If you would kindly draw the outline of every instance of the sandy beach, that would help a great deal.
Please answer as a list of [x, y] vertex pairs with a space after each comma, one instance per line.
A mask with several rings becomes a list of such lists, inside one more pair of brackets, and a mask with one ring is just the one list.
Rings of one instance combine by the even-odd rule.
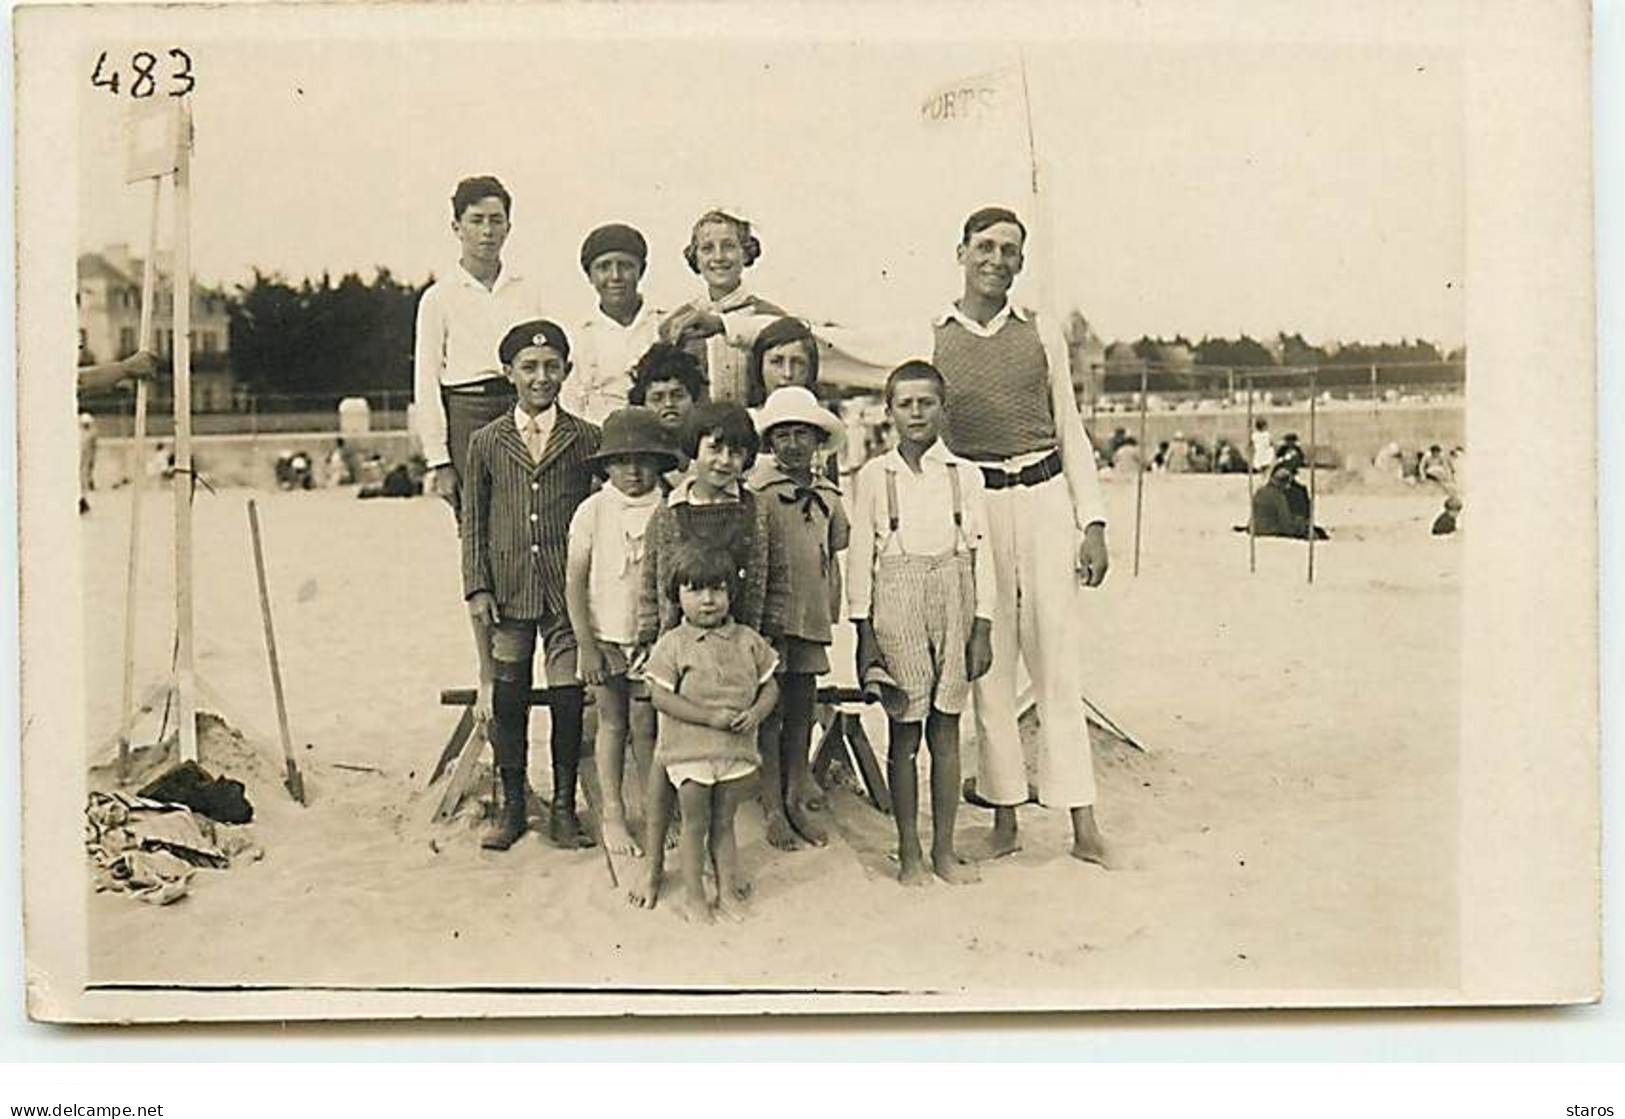
[[[474, 682], [451, 515], [437, 500], [356, 501], [353, 489], [307, 493], [199, 492], [196, 503], [197, 663], [207, 709], [219, 711], [244, 738], [205, 737], [203, 764], [247, 781], [264, 860], [195, 875], [190, 896], [164, 909], [88, 890], [90, 973], [95, 981], [240, 985], [795, 987], [1011, 992], [1044, 1004], [1127, 991], [1322, 991], [1334, 1002], [1362, 989], [1422, 989], [1451, 984], [1456, 970], [1456, 797], [1461, 539], [1428, 536], [1439, 496], [1409, 487], [1325, 484], [1318, 513], [1335, 538], [1316, 549], [1316, 583], [1306, 586], [1302, 542], [1261, 541], [1249, 576], [1244, 477], [1147, 477], [1141, 570], [1133, 577], [1133, 483], [1107, 482], [1114, 567], [1105, 588], [1088, 596], [1078, 635], [1093, 700], [1151, 749], [1144, 755], [1103, 736], [1095, 742], [1101, 821], [1121, 864], [1109, 873], [1067, 857], [1065, 814], [1024, 808], [1024, 851], [984, 867], [980, 885], [904, 890], [894, 880], [892, 821], [846, 790], [832, 794], [830, 846], [786, 855], [767, 848], [755, 808], [741, 812], [741, 856], [756, 889], [750, 921], [704, 929], [685, 926], [670, 905], [639, 913], [611, 886], [601, 852], [559, 852], [533, 834], [505, 855], [479, 850], [475, 802], [447, 825], [428, 821], [440, 792], [426, 781], [457, 714], [438, 705], [439, 690]], [[97, 494], [82, 531], [88, 723], [94, 760], [117, 729], [128, 491]], [[291, 723], [311, 803], [300, 808], [285, 794], [244, 506], [259, 499]], [[139, 620], [141, 684], [162, 678], [172, 642], [170, 501], [146, 501], [144, 584]], [[546, 791], [545, 714], [533, 718], [531, 781]], [[962, 808], [960, 835], [986, 827], [990, 813]]]

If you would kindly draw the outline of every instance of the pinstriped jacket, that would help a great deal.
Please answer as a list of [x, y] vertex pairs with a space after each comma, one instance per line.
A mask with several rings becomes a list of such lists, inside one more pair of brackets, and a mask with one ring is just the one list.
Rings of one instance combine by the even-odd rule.
[[577, 507], [593, 491], [595, 480], [589, 459], [600, 448], [600, 429], [560, 408], [540, 462], [533, 462], [510, 410], [476, 432], [470, 439], [463, 490], [462, 523], [463, 582], [466, 599], [483, 590], [492, 593], [503, 619], [565, 618], [565, 570], [568, 529]]

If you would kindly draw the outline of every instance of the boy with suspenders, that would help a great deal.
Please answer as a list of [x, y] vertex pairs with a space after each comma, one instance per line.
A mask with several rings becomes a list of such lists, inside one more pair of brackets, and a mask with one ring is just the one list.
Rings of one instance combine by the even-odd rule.
[[[858, 474], [848, 562], [848, 611], [858, 630], [857, 673], [866, 684], [881, 682], [889, 721], [888, 773], [899, 837], [900, 880], [907, 886], [926, 885], [934, 875], [955, 884], [977, 881], [976, 868], [959, 858], [954, 847], [954, 822], [960, 790], [958, 721], [972, 680], [986, 673], [992, 661], [993, 572], [982, 550], [986, 523], [981, 472], [950, 453], [939, 439], [946, 393], [942, 375], [928, 362], [910, 361], [891, 372], [886, 385], [887, 407], [899, 439], [896, 449], [867, 463]], [[917, 826], [917, 755], [922, 728], [931, 760], [932, 844], [930, 869], [924, 863]]]

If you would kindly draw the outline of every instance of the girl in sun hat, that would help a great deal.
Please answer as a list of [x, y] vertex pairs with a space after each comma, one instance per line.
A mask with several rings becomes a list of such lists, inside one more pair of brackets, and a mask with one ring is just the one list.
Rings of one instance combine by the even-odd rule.
[[755, 420], [768, 456], [760, 460], [748, 483], [775, 522], [784, 540], [788, 572], [788, 593], [782, 632], [775, 645], [779, 656], [780, 701], [774, 715], [761, 727], [759, 742], [763, 762], [761, 794], [771, 844], [788, 850], [800, 846], [799, 837], [819, 847], [829, 839], [815, 815], [824, 801], [811, 776], [808, 761], [817, 676], [829, 671], [827, 652], [840, 601], [837, 553], [846, 549], [851, 531], [839, 488], [814, 469], [815, 456], [826, 450], [839, 450], [846, 439], [841, 421], [821, 406], [808, 388], [792, 384], [771, 392]]
[[661, 495], [659, 479], [678, 462], [675, 445], [653, 410], [627, 406], [606, 417], [599, 449], [588, 461], [608, 483], [581, 503], [570, 522], [567, 550], [566, 598], [570, 623], [577, 642], [577, 676], [591, 691], [598, 716], [596, 754], [603, 795], [603, 837], [611, 853], [638, 855], [639, 849], [626, 825], [622, 779], [629, 730], [639, 784], [647, 780], [654, 747], [653, 715], [647, 704], [631, 704], [632, 692], [640, 679], [641, 653], [636, 647], [636, 613], [646, 528]]
[[681, 344], [693, 350], [705, 363], [710, 398], [746, 403], [745, 358], [758, 332], [784, 313], [779, 307], [752, 294], [743, 283], [743, 272], [760, 258], [762, 249], [749, 221], [719, 208], [704, 212], [694, 225], [684, 255], [690, 269], [706, 282], [706, 296], [681, 305], [660, 323], [660, 340]]

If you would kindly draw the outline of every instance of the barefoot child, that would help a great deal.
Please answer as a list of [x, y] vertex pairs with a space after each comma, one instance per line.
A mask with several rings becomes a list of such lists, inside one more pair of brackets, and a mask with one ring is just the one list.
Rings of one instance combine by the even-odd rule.
[[583, 691], [576, 677], [575, 640], [565, 602], [565, 544], [571, 519], [592, 488], [591, 462], [601, 439], [597, 428], [555, 406], [559, 390], [569, 371], [569, 345], [562, 329], [549, 320], [534, 320], [511, 328], [498, 346], [501, 365], [517, 390], [518, 405], [472, 434], [462, 496], [462, 548], [465, 597], [475, 631], [480, 670], [476, 716], [487, 725], [502, 785], [503, 802], [498, 826], [482, 839], [482, 847], [505, 851], [525, 832], [529, 702], [538, 632], [544, 649], [546, 681], [556, 692], [550, 711], [554, 792], [549, 821], [549, 839], [563, 847], [592, 846], [574, 810], [582, 743]]
[[640, 854], [627, 828], [622, 790], [625, 751], [630, 728], [637, 788], [647, 780], [654, 742], [653, 714], [647, 704], [631, 704], [631, 691], [641, 676], [636, 649], [636, 607], [646, 526], [661, 496], [658, 485], [662, 472], [674, 468], [677, 452], [657, 417], [648, 408], [630, 407], [611, 412], [605, 420], [600, 448], [591, 461], [609, 483], [582, 502], [570, 523], [566, 575], [566, 596], [577, 649], [577, 675], [591, 691], [597, 716], [596, 757], [602, 791], [603, 837], [611, 854]]
[[[685, 426], [683, 450], [693, 459], [689, 470], [652, 514], [645, 535], [645, 550], [638, 610], [638, 645], [649, 645], [682, 621], [681, 611], [670, 591], [675, 565], [686, 544], [724, 556], [730, 571], [728, 610], [734, 620], [771, 640], [782, 632], [788, 579], [783, 544], [765, 505], [740, 480], [755, 458], [760, 439], [744, 407], [730, 402], [708, 402], [694, 407]], [[633, 905], [654, 906], [663, 870], [663, 842], [672, 811], [673, 787], [660, 776], [658, 765], [649, 783], [644, 849], [648, 864], [648, 877], [629, 893]]]
[[[741, 905], [748, 891], [739, 875], [734, 820], [748, 777], [756, 771], [756, 730], [779, 699], [774, 676], [776, 657], [770, 645], [756, 631], [730, 618], [730, 588], [737, 574], [727, 553], [689, 545], [683, 547], [670, 567], [669, 598], [680, 608], [682, 621], [659, 639], [650, 655], [646, 672], [660, 724], [655, 757], [678, 792], [682, 811], [681, 871], [685, 894], [680, 906], [686, 919], [709, 924], [717, 913], [735, 919], [743, 916]], [[714, 871], [718, 897], [714, 907], [706, 896], [702, 873], [708, 864]]]
[[849, 612], [858, 629], [857, 669], [860, 680], [881, 664], [906, 695], [906, 702], [889, 711], [888, 774], [899, 838], [900, 877], [905, 886], [929, 883], [918, 835], [916, 758], [923, 722], [931, 769], [932, 841], [931, 870], [950, 884], [977, 881], [976, 870], [956, 856], [954, 826], [960, 782], [958, 722], [972, 680], [986, 673], [991, 663], [993, 572], [984, 548], [983, 480], [975, 466], [949, 453], [939, 438], [946, 392], [942, 376], [930, 363], [911, 360], [891, 372], [886, 385], [887, 410], [898, 436], [897, 448], [867, 463], [859, 472], [848, 569]]
[[837, 553], [846, 549], [851, 530], [838, 487], [814, 471], [815, 457], [825, 450], [838, 450], [845, 437], [840, 420], [820, 406], [808, 388], [787, 385], [771, 393], [756, 420], [771, 459], [759, 461], [748, 483], [775, 521], [785, 544], [789, 583], [782, 636], [774, 643], [779, 659], [780, 704], [759, 734], [762, 763], [760, 793], [770, 844], [788, 850], [801, 847], [800, 839], [824, 847], [829, 837], [816, 815], [824, 800], [811, 776], [808, 756], [814, 717], [816, 678], [830, 669], [826, 651], [839, 610]]

